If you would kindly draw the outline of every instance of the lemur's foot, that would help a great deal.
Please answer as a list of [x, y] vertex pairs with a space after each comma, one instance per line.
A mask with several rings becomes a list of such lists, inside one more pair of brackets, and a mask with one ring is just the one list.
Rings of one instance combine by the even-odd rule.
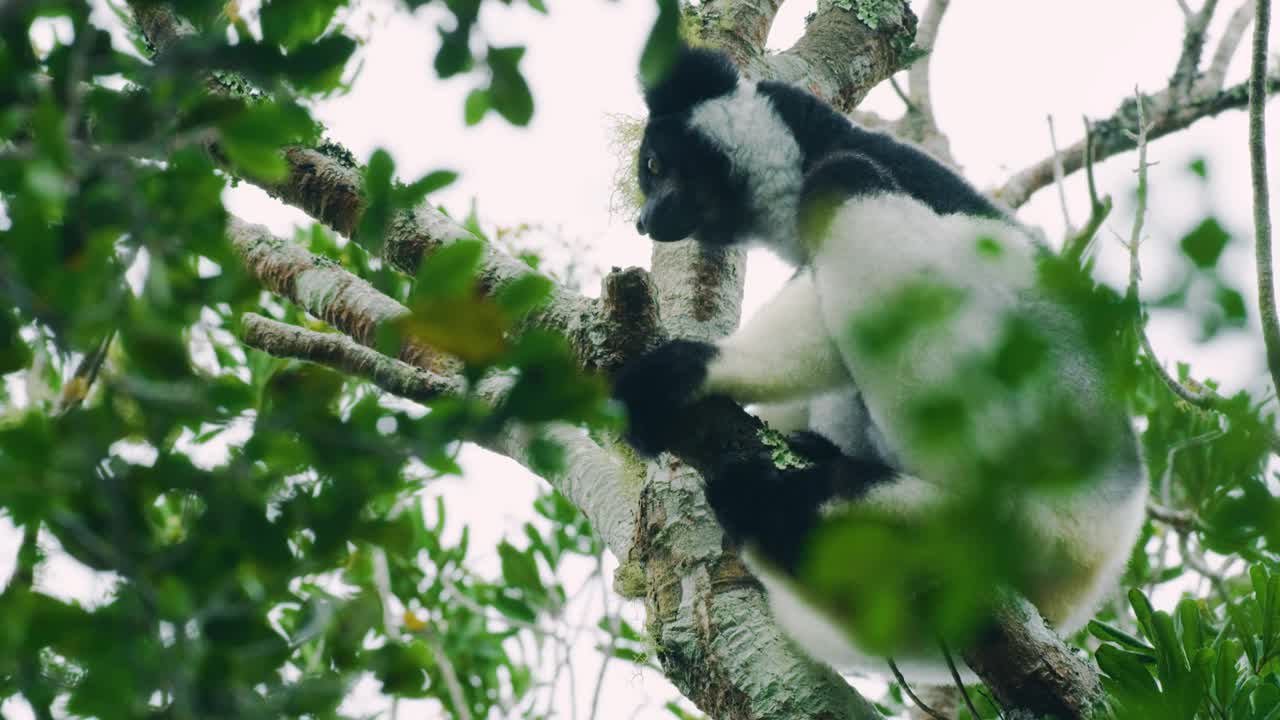
[[753, 458], [733, 457], [707, 474], [706, 496], [721, 525], [736, 543], [749, 545], [782, 570], [793, 573], [798, 571], [810, 536], [823, 519], [823, 506], [832, 501], [855, 501], [876, 484], [890, 480], [895, 474], [894, 469], [880, 461], [845, 456], [834, 444], [820, 434], [808, 431], [791, 436], [791, 450], [810, 462], [807, 466], [779, 468], [771, 454]]

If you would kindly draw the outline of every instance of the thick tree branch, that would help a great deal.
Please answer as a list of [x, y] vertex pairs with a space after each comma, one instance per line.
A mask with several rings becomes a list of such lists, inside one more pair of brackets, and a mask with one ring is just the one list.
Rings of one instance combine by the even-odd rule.
[[1094, 718], [1102, 705], [1103, 697], [1097, 672], [1089, 662], [1071, 650], [1044, 622], [1037, 610], [1027, 600], [1010, 595], [1000, 606], [995, 621], [974, 648], [964, 654], [966, 662], [986, 683], [1002, 706], [1030, 711], [1037, 717], [1078, 718]]
[[859, 21], [853, 11], [840, 8], [828, 0], [819, 0], [817, 12], [799, 41], [788, 50], [764, 60], [763, 65], [754, 58], [742, 66], [748, 73], [795, 84], [806, 88], [842, 112], [851, 112], [871, 89], [901, 67], [903, 55], [914, 38], [917, 18], [905, 4], [897, 18], [887, 18], [874, 30]]
[[327, 366], [348, 374], [366, 379], [389, 393], [422, 403], [426, 403], [462, 392], [465, 386], [461, 378], [438, 374], [390, 357], [355, 342], [343, 334], [319, 332], [276, 321], [255, 313], [248, 313], [241, 317], [241, 338], [245, 344], [274, 356], [298, 359]]
[[[1202, 118], [1215, 116], [1226, 110], [1244, 108], [1248, 102], [1248, 89], [1244, 83], [1205, 95], [1180, 100], [1170, 89], [1144, 96], [1144, 103], [1150, 114], [1152, 123], [1149, 138], [1153, 140], [1186, 128]], [[1137, 147], [1134, 141], [1123, 130], [1133, 126], [1134, 100], [1130, 97], [1111, 116], [1094, 122], [1094, 160], [1099, 161]], [[1037, 191], [1051, 184], [1054, 178], [1054, 159], [1051, 155], [1021, 170], [999, 187], [987, 190], [989, 194], [1012, 208], [1020, 207]], [[1085, 159], [1085, 140], [1080, 140], [1062, 151], [1061, 157], [1064, 172], [1070, 174], [1083, 168]], [[1280, 77], [1269, 77], [1266, 84], [1269, 93], [1274, 93], [1280, 86]]]
[[[376, 290], [372, 285], [343, 269], [331, 260], [313, 254], [294, 244], [275, 237], [263, 226], [250, 224], [232, 216], [228, 225], [228, 236], [250, 272], [268, 289], [350, 336], [363, 345], [373, 347], [379, 338], [380, 332], [410, 315], [407, 308]], [[411, 365], [432, 371], [441, 371], [451, 375], [457, 369], [456, 363], [413, 338], [404, 338], [395, 356]]]

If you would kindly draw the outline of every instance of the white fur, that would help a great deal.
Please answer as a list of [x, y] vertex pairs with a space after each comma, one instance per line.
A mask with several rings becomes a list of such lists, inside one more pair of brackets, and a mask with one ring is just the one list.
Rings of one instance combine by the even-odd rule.
[[765, 235], [757, 238], [794, 263], [801, 262], [796, 235], [796, 208], [802, 184], [802, 152], [793, 134], [774, 110], [771, 102], [757, 92], [754, 82], [741, 80], [733, 93], [701, 103], [691, 115], [690, 126], [703, 134], [727, 156], [734, 170], [747, 178], [751, 206], [765, 214], [760, 227], [754, 230]]
[[747, 324], [719, 345], [720, 353], [708, 366], [707, 392], [725, 394], [745, 403], [765, 403], [809, 396], [841, 386], [847, 386], [851, 380], [840, 353], [820, 320], [821, 310], [811, 274], [804, 272], [798, 274]]
[[[933, 506], [948, 494], [948, 462], [915, 452], [907, 441], [912, 423], [904, 407], [918, 387], [965, 380], [956, 366], [967, 354], [988, 352], [998, 342], [1007, 313], [1029, 308], [1072, 326], [1064, 311], [1036, 297], [1034, 264], [1028, 237], [1010, 223], [957, 214], [942, 217], [915, 199], [901, 195], [881, 195], [850, 200], [835, 213], [829, 231], [814, 246], [802, 249], [812, 270], [801, 273], [745, 327], [720, 345], [721, 352], [709, 368], [708, 389], [748, 402], [776, 402], [810, 397], [807, 422], [855, 455], [871, 449], [909, 472], [874, 489], [862, 500], [906, 520], [927, 520]], [[1051, 496], [1034, 495], [1011, 500], [1038, 534], [1030, 557], [1046, 559], [1046, 577], [1027, 594], [1051, 623], [1065, 633], [1079, 628], [1118, 577], [1141, 527], [1147, 487], [1136, 467], [1116, 467], [1083, 482], [1078, 490]], [[911, 336], [910, 344], [889, 359], [872, 356], [852, 342], [853, 321], [863, 313], [875, 313], [902, 285], [924, 279], [960, 290], [965, 300], [951, 317]], [[860, 653], [832, 620], [813, 608], [789, 580], [754, 562], [780, 625], [812, 655], [842, 670], [884, 670], [884, 660]], [[753, 171], [785, 164], [787, 150], [769, 151], [775, 131], [772, 114], [752, 110], [752, 92], [743, 91], [701, 115], [706, 128], [722, 127], [723, 145], [734, 148], [735, 162], [752, 163]], [[1085, 412], [1110, 412], [1097, 382], [1098, 372], [1075, 348], [1076, 338], [1066, 333], [1048, 338], [1062, 370], [1053, 380]], [[984, 430], [979, 436], [992, 452], [1021, 424], [1035, 419], [1016, 395], [971, 421]], [[897, 658], [906, 676], [922, 683], [948, 679], [938, 657], [926, 654]], [[788, 195], [782, 185], [798, 180], [776, 171], [759, 197]], [[977, 253], [978, 238], [993, 238], [1002, 248], [995, 256]], [[737, 120], [750, 114], [766, 116], [751, 123]], [[768, 238], [769, 242], [786, 241], [785, 231]], [[860, 416], [859, 390], [869, 417]], [[1048, 565], [1050, 556], [1067, 563]]]

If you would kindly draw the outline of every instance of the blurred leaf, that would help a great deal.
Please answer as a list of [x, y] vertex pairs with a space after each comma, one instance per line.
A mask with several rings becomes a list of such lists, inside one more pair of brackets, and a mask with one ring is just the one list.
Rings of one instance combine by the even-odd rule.
[[326, 30], [337, 8], [347, 4], [346, 0], [270, 0], [261, 8], [260, 18], [265, 39], [283, 45], [287, 50], [312, 42]]
[[680, 10], [678, 0], [657, 0], [658, 8], [658, 15], [647, 39], [641, 55], [639, 68], [642, 84], [646, 87], [651, 87], [663, 80], [673, 64], [680, 45], [679, 29], [680, 23]]
[[473, 90], [467, 95], [464, 106], [464, 119], [467, 126], [473, 126], [479, 123], [491, 107], [491, 102], [488, 90], [478, 88]]
[[1217, 261], [1226, 245], [1230, 240], [1230, 236], [1215, 217], [1208, 217], [1181, 239], [1180, 246], [1183, 252], [1198, 268], [1210, 268], [1216, 265]]
[[492, 75], [488, 92], [488, 99], [493, 109], [514, 125], [521, 126], [527, 125], [532, 117], [534, 108], [532, 95], [527, 83], [519, 70], [518, 65], [525, 52], [525, 47], [490, 47], [487, 58]]

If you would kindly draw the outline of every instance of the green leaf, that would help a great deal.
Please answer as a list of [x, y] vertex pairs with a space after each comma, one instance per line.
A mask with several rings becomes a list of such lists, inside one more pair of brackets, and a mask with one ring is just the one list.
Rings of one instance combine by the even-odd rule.
[[1223, 250], [1230, 240], [1230, 236], [1215, 217], [1208, 217], [1181, 239], [1180, 245], [1183, 253], [1199, 268], [1211, 268], [1216, 264]]
[[429, 299], [462, 296], [473, 287], [476, 273], [483, 259], [486, 249], [485, 244], [477, 240], [461, 239], [446, 245], [423, 260], [416, 277], [409, 304], [414, 305]]
[[498, 292], [495, 298], [496, 302], [508, 317], [514, 320], [521, 318], [531, 311], [547, 302], [554, 287], [552, 281], [538, 274], [529, 273], [519, 277], [503, 286]]
[[346, 5], [346, 0], [271, 0], [259, 11], [264, 37], [267, 41], [278, 43], [289, 50], [313, 41], [325, 31], [338, 7]]
[[341, 78], [347, 64], [357, 47], [355, 40], [344, 35], [332, 35], [301, 47], [289, 55], [285, 73], [297, 87], [304, 91], [322, 92], [334, 89], [341, 83]]
[[525, 551], [520, 551], [508, 542], [502, 541], [498, 547], [502, 571], [504, 579], [510, 587], [533, 591], [542, 594], [543, 588], [536, 562], [532, 554]]
[[471, 91], [466, 98], [464, 106], [464, 118], [467, 126], [473, 126], [478, 124], [491, 107], [491, 100], [487, 89], [478, 88]]
[[1140, 639], [1113, 626], [1097, 620], [1090, 620], [1088, 624], [1088, 630], [1094, 637], [1107, 642], [1113, 642], [1137, 653], [1150, 655], [1154, 663], [1154, 648]]
[[527, 125], [534, 112], [533, 99], [528, 85], [518, 68], [518, 64], [525, 52], [525, 48], [516, 46], [502, 48], [490, 47], [487, 59], [492, 74], [488, 93], [492, 107], [511, 123], [518, 126]]
[[470, 25], [463, 26], [460, 22], [459, 27], [452, 31], [439, 30], [441, 44], [433, 63], [436, 73], [442, 80], [466, 71], [471, 68], [473, 61], [469, 46]]
[[396, 192], [395, 205], [400, 208], [411, 208], [417, 205], [427, 196], [455, 182], [458, 177], [458, 173], [446, 170], [439, 170], [431, 172], [410, 184], [402, 187]]
[[680, 10], [678, 0], [658, 0], [658, 15], [641, 54], [639, 68], [642, 84], [646, 87], [651, 87], [662, 81], [672, 67], [680, 46]]

